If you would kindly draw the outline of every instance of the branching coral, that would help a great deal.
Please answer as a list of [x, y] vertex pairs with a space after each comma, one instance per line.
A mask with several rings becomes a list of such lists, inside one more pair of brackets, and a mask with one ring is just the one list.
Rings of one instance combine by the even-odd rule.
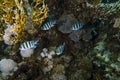
[[95, 6], [93, 5], [89, 5], [89, 4], [87, 5], [91, 8], [95, 8], [96, 11], [100, 13], [99, 14], [98, 13], [97, 18], [102, 18], [106, 19], [110, 17], [110, 16], [114, 16], [115, 17], [119, 16], [120, 12], [120, 1], [118, 1], [114, 3], [99, 3], [99, 4]]
[[116, 15], [117, 17], [120, 13], [120, 1], [116, 1], [118, 2], [108, 4], [100, 3], [101, 4], [97, 5], [97, 7], [101, 12], [103, 17], [104, 16], [106, 18], [112, 15], [118, 14]]
[[[48, 17], [48, 13], [49, 9], [48, 9], [47, 5], [44, 4], [44, 0], [43, 3], [41, 2], [43, 1], [38, 0], [34, 0], [37, 2], [33, 8], [32, 21], [36, 24], [40, 24]], [[38, 8], [40, 9], [35, 10], [40, 4], [43, 4], [42, 7]]]
[[0, 9], [1, 7], [4, 8], [8, 8], [16, 6], [15, 2], [13, 1], [15, 0], [1, 0], [0, 3]]
[[[1, 32], [1, 30], [5, 31], [4, 36], [2, 31], [0, 34], [1, 36], [1, 41], [2, 39], [2, 34], [3, 36], [5, 44], [7, 42], [8, 45], [13, 45], [24, 40], [25, 36], [25, 31], [26, 31], [30, 34], [32, 34], [37, 30], [33, 30], [34, 29], [35, 29], [34, 27], [34, 23], [36, 24], [40, 24], [47, 18], [48, 14], [48, 9], [47, 5], [45, 5], [43, 0], [36, 0], [32, 2], [36, 4], [31, 6], [29, 3], [29, 1], [23, 0], [11, 0], [11, 2], [7, 0], [4, 0], [0, 1], [0, 13], [1, 11], [3, 16], [1, 16], [1, 23], [2, 21], [6, 22], [1, 24], [7, 24], [3, 26], [6, 26], [6, 30], [3, 30], [3, 28], [0, 29]], [[25, 11], [27, 7], [28, 7], [27, 11]], [[30, 32], [32, 30], [31, 29], [34, 31]], [[32, 26], [29, 25], [31, 24]], [[10, 37], [13, 36], [12, 38]], [[30, 26], [31, 28], [29, 28]], [[43, 6], [40, 6], [41, 5]], [[38, 7], [39, 6], [41, 7]], [[28, 15], [29, 14], [31, 15]], [[11, 42], [8, 42], [9, 41]]]
[[5, 22], [11, 24], [13, 23], [13, 18], [12, 20], [13, 12], [13, 11], [9, 9], [15, 6], [15, 4], [14, 0], [1, 0], [0, 3], [0, 41], [4, 40], [2, 38], [2, 37], [4, 33], [4, 30], [6, 27], [4, 23]]
[[2, 19], [8, 24], [13, 24], [14, 23], [14, 19], [13, 18], [14, 14], [13, 10], [12, 10], [9, 8], [8, 8], [3, 11], [7, 14], [3, 15], [3, 18]]
[[[17, 43], [22, 40], [23, 40], [24, 36], [23, 35], [24, 26], [26, 19], [26, 17], [24, 13], [24, 11], [22, 5], [21, 7], [22, 3], [18, 3], [17, 0], [15, 0], [17, 5], [15, 10], [14, 10], [11, 8], [10, 7], [7, 12], [7, 9], [4, 10], [8, 13], [4, 16], [3, 17], [4, 22], [5, 21], [7, 25], [10, 25], [6, 27], [8, 28], [5, 30], [5, 34], [3, 36], [4, 42], [9, 45], [12, 45]], [[18, 10], [17, 8], [18, 6]]]

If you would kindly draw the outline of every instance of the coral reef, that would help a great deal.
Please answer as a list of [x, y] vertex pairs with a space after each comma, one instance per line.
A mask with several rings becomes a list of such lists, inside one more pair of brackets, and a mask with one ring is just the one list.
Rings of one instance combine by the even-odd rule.
[[[40, 24], [48, 17], [48, 13], [49, 9], [48, 8], [46, 4], [45, 6], [44, 0], [43, 1], [41, 0], [36, 0], [35, 3], [36, 3], [34, 7], [33, 8], [33, 12], [31, 17], [33, 22], [36, 24]], [[41, 7], [37, 9], [36, 9], [39, 5], [43, 4], [42, 7]]]
[[119, 80], [120, 78], [120, 38], [120, 0], [1, 0], [0, 3], [0, 80]]
[[[11, 41], [6, 44], [11, 45], [13, 45], [24, 40], [27, 36], [24, 35], [29, 35], [24, 31], [28, 30], [26, 31], [30, 34], [32, 34], [36, 33], [35, 25], [32, 24], [36, 23], [34, 24], [40, 24], [38, 25], [42, 24], [43, 21], [47, 18], [48, 14], [48, 9], [47, 4], [46, 6], [43, 0], [37, 0], [33, 2], [32, 1], [32, 5], [34, 3], [36, 4], [31, 6], [30, 5], [24, 6], [27, 4], [28, 4], [30, 3], [24, 0], [21, 0], [20, 2], [17, 0], [13, 1], [15, 0], [12, 0], [11, 2], [4, 0], [3, 1], [3, 3], [1, 0], [1, 7], [0, 7], [2, 11], [3, 11], [5, 12], [1, 14], [4, 16], [1, 17], [2, 19], [6, 24], [6, 28], [8, 31], [9, 26], [11, 26], [9, 32], [12, 32], [12, 34], [11, 33], [8, 33], [5, 31], [4, 35], [2, 31], [3, 36], [5, 36], [4, 39], [6, 43], [9, 40]], [[25, 7], [29, 7], [30, 11], [29, 9], [27, 13], [26, 14], [24, 7], [27, 8]], [[13, 37], [13, 38], [14, 39], [10, 40], [12, 35], [14, 36]], [[2, 4], [6, 4], [5, 7], [5, 9]], [[37, 6], [42, 5], [42, 7], [39, 7]], [[32, 26], [31, 28], [27, 28], [30, 27], [31, 24]], [[29, 14], [28, 16], [28, 13], [31, 13], [31, 15]], [[28, 22], [31, 20], [33, 22]], [[27, 3], [25, 4], [22, 3]]]

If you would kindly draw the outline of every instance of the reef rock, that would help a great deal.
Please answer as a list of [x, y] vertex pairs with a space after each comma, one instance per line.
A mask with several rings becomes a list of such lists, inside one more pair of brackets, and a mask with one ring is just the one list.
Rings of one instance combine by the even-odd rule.
[[73, 23], [77, 21], [74, 16], [73, 14], [63, 14], [58, 21], [63, 24], [60, 24], [60, 27], [57, 29], [63, 33], [68, 33], [72, 32], [71, 28]]

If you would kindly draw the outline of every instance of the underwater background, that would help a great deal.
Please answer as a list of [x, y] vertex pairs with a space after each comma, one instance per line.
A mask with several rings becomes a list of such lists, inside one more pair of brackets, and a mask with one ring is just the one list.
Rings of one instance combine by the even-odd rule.
[[120, 80], [120, 0], [0, 0], [0, 80]]

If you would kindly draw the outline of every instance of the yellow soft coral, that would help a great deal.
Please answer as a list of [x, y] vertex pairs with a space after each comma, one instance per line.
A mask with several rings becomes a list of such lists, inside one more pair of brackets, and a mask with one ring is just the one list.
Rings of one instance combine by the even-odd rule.
[[15, 17], [15, 22], [17, 26], [15, 29], [13, 27], [13, 31], [19, 34], [24, 30], [24, 25], [26, 21], [26, 17], [25, 14], [19, 14], [17, 9], [15, 13], [16, 14]]
[[13, 12], [10, 8], [3, 10], [6, 12], [5, 16], [4, 14], [2, 19], [8, 24], [13, 24], [14, 22], [13, 15], [14, 17]]
[[[16, 14], [15, 17], [15, 23], [11, 25], [8, 25], [6, 29], [5, 28], [5, 32], [3, 36], [4, 42], [9, 45], [13, 45], [21, 41], [25, 38], [25, 35], [23, 29], [24, 31], [24, 25], [26, 20], [25, 19], [24, 15], [19, 16], [21, 15], [17, 12], [14, 14]], [[17, 11], [17, 10], [16, 9], [16, 11]]]
[[16, 26], [12, 28], [12, 31], [16, 33], [17, 34], [16, 38], [16, 42], [19, 41], [23, 40], [25, 35], [24, 34], [23, 29], [24, 31], [24, 25], [26, 21], [26, 16], [23, 14], [19, 14], [17, 10], [16, 9], [15, 22]]
[[0, 7], [6, 8], [10, 8], [16, 6], [15, 2], [13, 1], [15, 0], [0, 0]]
[[[32, 21], [36, 24], [40, 24], [48, 17], [48, 13], [49, 9], [48, 9], [47, 5], [44, 4], [44, 2], [43, 0], [43, 4], [42, 1], [40, 0], [36, 0], [36, 4], [33, 8]], [[37, 8], [38, 5], [42, 4], [44, 5], [41, 6], [43, 7], [41, 7], [37, 10], [34, 9]]]
[[34, 7], [33, 6], [34, 9], [38, 7], [36, 6], [38, 6], [44, 1], [42, 0], [34, 0], [35, 4], [36, 3]]
[[12, 24], [13, 22], [13, 18], [12, 20], [13, 15], [13, 11], [9, 8], [15, 7], [16, 6], [14, 0], [0, 0], [0, 41], [4, 40], [3, 39], [2, 37], [4, 33], [4, 30], [6, 27], [4, 23], [5, 22], [8, 24]]
[[16, 33], [16, 39], [12, 42], [16, 43], [23, 40], [25, 36], [24, 31], [23, 33], [24, 27], [24, 25], [26, 21], [26, 16], [24, 12], [24, 10], [22, 5], [22, 3], [23, 5], [22, 0], [19, 4], [18, 0], [15, 0], [16, 4], [18, 8], [19, 9], [17, 9], [14, 11], [15, 13], [14, 12], [15, 16], [15, 24], [16, 26], [12, 28], [12, 30], [11, 31], [15, 33]]
[[3, 36], [4, 42], [9, 45], [12, 45], [18, 43], [18, 42], [23, 40], [25, 36], [24, 31], [24, 25], [26, 21], [26, 16], [24, 12], [22, 0], [20, 2], [17, 0], [15, 0], [16, 6], [14, 10], [11, 8], [10, 8], [3, 10], [7, 13], [3, 16], [3, 20], [8, 24], [6, 25], [7, 27], [5, 30], [5, 32]]
[[[3, 39], [5, 43], [9, 45], [13, 45], [25, 39], [26, 36], [24, 36], [28, 34], [32, 35], [36, 32], [38, 31], [36, 31], [37, 29], [33, 26], [37, 24], [37, 25], [42, 23], [48, 16], [48, 12], [49, 10], [47, 6], [48, 5], [45, 5], [43, 0], [33, 0], [33, 4], [32, 7], [29, 3], [29, 0], [1, 0], [0, 3], [0, 12], [2, 15], [2, 16], [0, 15], [1, 21], [3, 21], [4, 26], [7, 26], [5, 27], [1, 26], [0, 30], [0, 40], [2, 40], [2, 37], [1, 36], [3, 36]], [[23, 4], [24, 3], [26, 4]], [[33, 32], [30, 32], [31, 31]]]

